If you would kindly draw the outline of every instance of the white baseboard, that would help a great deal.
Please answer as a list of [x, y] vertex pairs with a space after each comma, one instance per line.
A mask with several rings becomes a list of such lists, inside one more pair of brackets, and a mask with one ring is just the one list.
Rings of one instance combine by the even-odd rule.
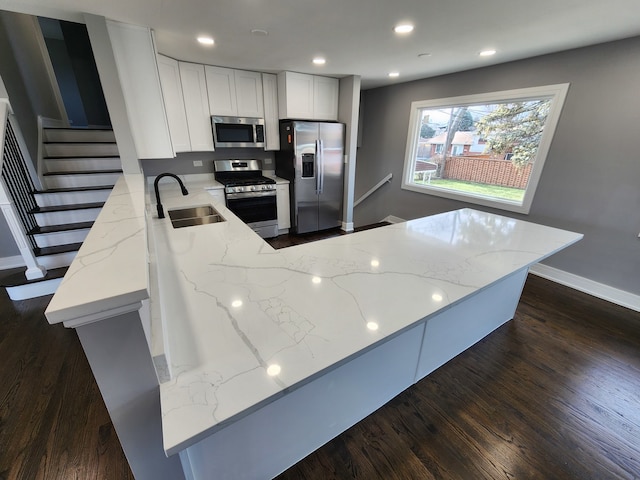
[[10, 299], [13, 300], [24, 300], [38, 297], [53, 294], [61, 283], [62, 278], [57, 278], [55, 279], [49, 280], [10, 287], [5, 287]]
[[4, 270], [23, 267], [26, 265], [21, 255], [17, 255], [10, 257], [0, 257], [0, 270]]
[[539, 263], [530, 267], [530, 273], [569, 287], [582, 292], [627, 308], [640, 312], [640, 296], [606, 285], [551, 267]]
[[381, 220], [381, 222], [386, 222], [394, 224], [395, 223], [400, 223], [406, 221], [406, 220], [399, 217], [393, 216], [394, 215], [390, 215]]
[[353, 222], [342, 222], [341, 229], [342, 231], [349, 232], [353, 232], [354, 230], [354, 226]]

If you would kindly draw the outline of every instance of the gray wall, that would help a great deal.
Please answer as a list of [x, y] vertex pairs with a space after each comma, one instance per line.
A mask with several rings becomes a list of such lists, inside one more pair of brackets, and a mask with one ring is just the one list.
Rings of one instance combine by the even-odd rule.
[[[225, 148], [210, 152], [201, 152], [179, 153], [176, 158], [162, 159], [144, 159], [140, 160], [142, 166], [143, 172], [146, 176], [154, 176], [166, 172], [178, 174], [196, 174], [213, 173], [213, 160], [222, 159], [261, 159], [263, 162], [263, 170], [275, 170], [274, 153], [255, 148]], [[193, 167], [193, 161], [202, 161], [202, 167]], [[271, 160], [270, 164], [264, 160]]]
[[[640, 80], [640, 37], [434, 78], [364, 91], [363, 142], [358, 152], [356, 175], [356, 199], [390, 172], [394, 175], [392, 183], [383, 187], [357, 207], [354, 214], [356, 227], [376, 222], [389, 215], [410, 219], [465, 207], [470, 207], [582, 233], [586, 236], [581, 242], [545, 260], [544, 264], [635, 294], [640, 294], [640, 165], [637, 145], [640, 138], [640, 104], [638, 100]], [[529, 215], [521, 215], [400, 189], [407, 136], [410, 107], [412, 101], [561, 83], [571, 83], [567, 98]]]
[[30, 154], [35, 163], [37, 156], [37, 115], [57, 119], [61, 118], [59, 109], [44, 59], [37, 38], [37, 27], [32, 16], [12, 12], [0, 11], [0, 73], [5, 83], [14, 112], [18, 121]]
[[[16, 13], [0, 11], [0, 74], [5, 84], [13, 108], [32, 159], [35, 163], [37, 156], [37, 115], [39, 114], [53, 118], [59, 118], [57, 105], [34, 33], [33, 17]], [[0, 214], [0, 258], [19, 255], [19, 251], [7, 225], [4, 216]]]

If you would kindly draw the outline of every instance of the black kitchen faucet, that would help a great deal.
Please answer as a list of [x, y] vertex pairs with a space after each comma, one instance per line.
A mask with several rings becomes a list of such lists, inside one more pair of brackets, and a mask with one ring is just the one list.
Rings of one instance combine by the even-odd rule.
[[179, 184], [183, 195], [185, 196], [188, 195], [188, 191], [181, 180], [178, 176], [172, 173], [161, 173], [155, 178], [154, 185], [155, 194], [156, 198], [158, 218], [164, 218], [164, 213], [160, 198], [158, 187], [159, 180], [164, 177], [167, 176], [174, 178]]

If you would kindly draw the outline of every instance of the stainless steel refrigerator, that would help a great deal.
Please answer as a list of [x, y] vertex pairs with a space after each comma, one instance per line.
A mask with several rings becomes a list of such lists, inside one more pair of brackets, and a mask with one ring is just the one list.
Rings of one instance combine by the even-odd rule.
[[344, 147], [345, 125], [340, 123], [297, 121], [283, 120], [280, 124], [281, 149], [276, 156], [276, 175], [290, 181], [290, 201], [292, 228], [297, 233], [306, 233], [340, 226], [342, 217], [344, 161]]

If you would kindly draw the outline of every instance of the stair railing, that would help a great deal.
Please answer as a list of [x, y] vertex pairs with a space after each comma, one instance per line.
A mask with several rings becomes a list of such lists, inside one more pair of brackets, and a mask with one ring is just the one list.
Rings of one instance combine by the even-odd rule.
[[354, 202], [354, 208], [361, 203], [386, 183], [390, 183], [394, 174], [390, 173], [386, 176], [369, 190]]
[[39, 181], [33, 167], [28, 164], [31, 160], [17, 123], [11, 114], [11, 107], [6, 99], [0, 99], [0, 160], [1, 173], [0, 182], [0, 207], [26, 266], [25, 277], [30, 280], [45, 277], [46, 269], [38, 263], [33, 252], [37, 246], [32, 238], [26, 232], [37, 226], [34, 215], [29, 212], [37, 206], [32, 194], [36, 189], [36, 182], [39, 186]]

